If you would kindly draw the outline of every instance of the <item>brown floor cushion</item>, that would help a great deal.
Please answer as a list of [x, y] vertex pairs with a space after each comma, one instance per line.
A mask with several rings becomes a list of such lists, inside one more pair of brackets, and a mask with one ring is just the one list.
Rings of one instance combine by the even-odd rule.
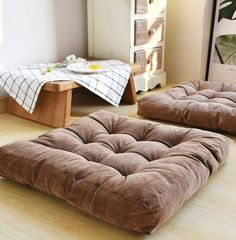
[[171, 89], [164, 93], [154, 94], [141, 98], [138, 103], [138, 114], [146, 118], [162, 120], [178, 123], [184, 123], [188, 125], [205, 129], [217, 130], [221, 130], [232, 134], [236, 134], [236, 84], [223, 83], [219, 82], [193, 81], [186, 81], [188, 82], [183, 82], [175, 86]]
[[150, 233], [172, 216], [198, 189], [206, 183], [210, 175], [214, 173], [225, 160], [228, 151], [229, 139], [221, 135], [200, 130], [161, 125], [156, 123], [132, 119], [104, 111], [98, 111], [78, 120], [68, 127], [63, 129], [56, 129], [39, 137], [38, 139], [30, 141], [20, 141], [0, 147], [0, 176], [19, 182], [60, 198], [84, 211], [110, 223], [132, 230], [145, 233]]

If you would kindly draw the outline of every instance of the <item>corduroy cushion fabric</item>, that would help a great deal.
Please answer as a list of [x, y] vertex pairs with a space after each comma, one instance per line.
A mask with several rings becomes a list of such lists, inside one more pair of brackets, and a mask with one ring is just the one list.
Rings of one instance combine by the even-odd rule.
[[217, 130], [221, 130], [232, 134], [236, 134], [236, 84], [216, 82], [196, 81], [186, 81], [188, 82], [183, 82], [175, 86], [171, 89], [164, 93], [154, 94], [141, 98], [138, 102], [138, 114], [146, 118], [162, 120], [178, 123], [184, 123], [188, 125], [205, 129]]
[[226, 159], [229, 143], [229, 139], [221, 135], [200, 130], [173, 127], [145, 121], [132, 119], [104, 111], [98, 111], [78, 120], [66, 128], [56, 129], [41, 136], [37, 140], [27, 141], [20, 141], [6, 145], [0, 148], [0, 176], [13, 180], [22, 184], [29, 185], [41, 191], [58, 197], [86, 212], [110, 223], [132, 230], [145, 233], [150, 233], [172, 216], [198, 189], [206, 183], [208, 179]]

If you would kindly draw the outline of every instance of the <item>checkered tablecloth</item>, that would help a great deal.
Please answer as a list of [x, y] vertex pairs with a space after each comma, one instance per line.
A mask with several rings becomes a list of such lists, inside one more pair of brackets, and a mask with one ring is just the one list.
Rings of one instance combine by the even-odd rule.
[[83, 86], [104, 99], [113, 105], [118, 106], [119, 104], [130, 75], [130, 66], [118, 60], [109, 60], [105, 61], [100, 61], [110, 65], [109, 71], [95, 74], [78, 74], [73, 72], [66, 68], [59, 68], [47, 74], [43, 74], [48, 67], [56, 66], [53, 64], [34, 64], [5, 71], [0, 71], [0, 86], [26, 110], [31, 113], [33, 113], [39, 93], [44, 84], [51, 81], [70, 80], [75, 82]]

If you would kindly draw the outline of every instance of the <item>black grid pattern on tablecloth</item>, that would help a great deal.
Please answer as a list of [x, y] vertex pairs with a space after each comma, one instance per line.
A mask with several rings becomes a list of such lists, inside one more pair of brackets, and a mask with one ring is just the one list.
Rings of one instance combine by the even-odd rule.
[[45, 75], [41, 74], [48, 68], [56, 64], [35, 64], [0, 72], [0, 86], [26, 110], [31, 113], [32, 113], [35, 107], [38, 96], [44, 84], [51, 81], [70, 80], [75, 82], [83, 86], [104, 99], [113, 105], [118, 106], [119, 104], [130, 75], [130, 66], [118, 60], [109, 60], [104, 62], [110, 65], [110, 71], [96, 74], [76, 74], [66, 68], [61, 68], [57, 69], [52, 72]]

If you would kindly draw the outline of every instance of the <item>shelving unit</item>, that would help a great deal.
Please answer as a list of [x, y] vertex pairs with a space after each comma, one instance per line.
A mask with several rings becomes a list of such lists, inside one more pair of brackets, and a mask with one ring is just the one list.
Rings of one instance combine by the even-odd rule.
[[136, 91], [146, 91], [155, 87], [158, 85], [163, 86], [166, 84], [166, 74], [164, 71], [165, 34], [166, 16], [166, 10], [167, 0], [88, 0], [88, 32], [89, 54], [90, 57], [94, 57], [110, 59], [112, 58], [121, 60], [130, 63], [136, 63], [142, 65], [142, 71], [138, 74], [135, 75], [135, 85]]

